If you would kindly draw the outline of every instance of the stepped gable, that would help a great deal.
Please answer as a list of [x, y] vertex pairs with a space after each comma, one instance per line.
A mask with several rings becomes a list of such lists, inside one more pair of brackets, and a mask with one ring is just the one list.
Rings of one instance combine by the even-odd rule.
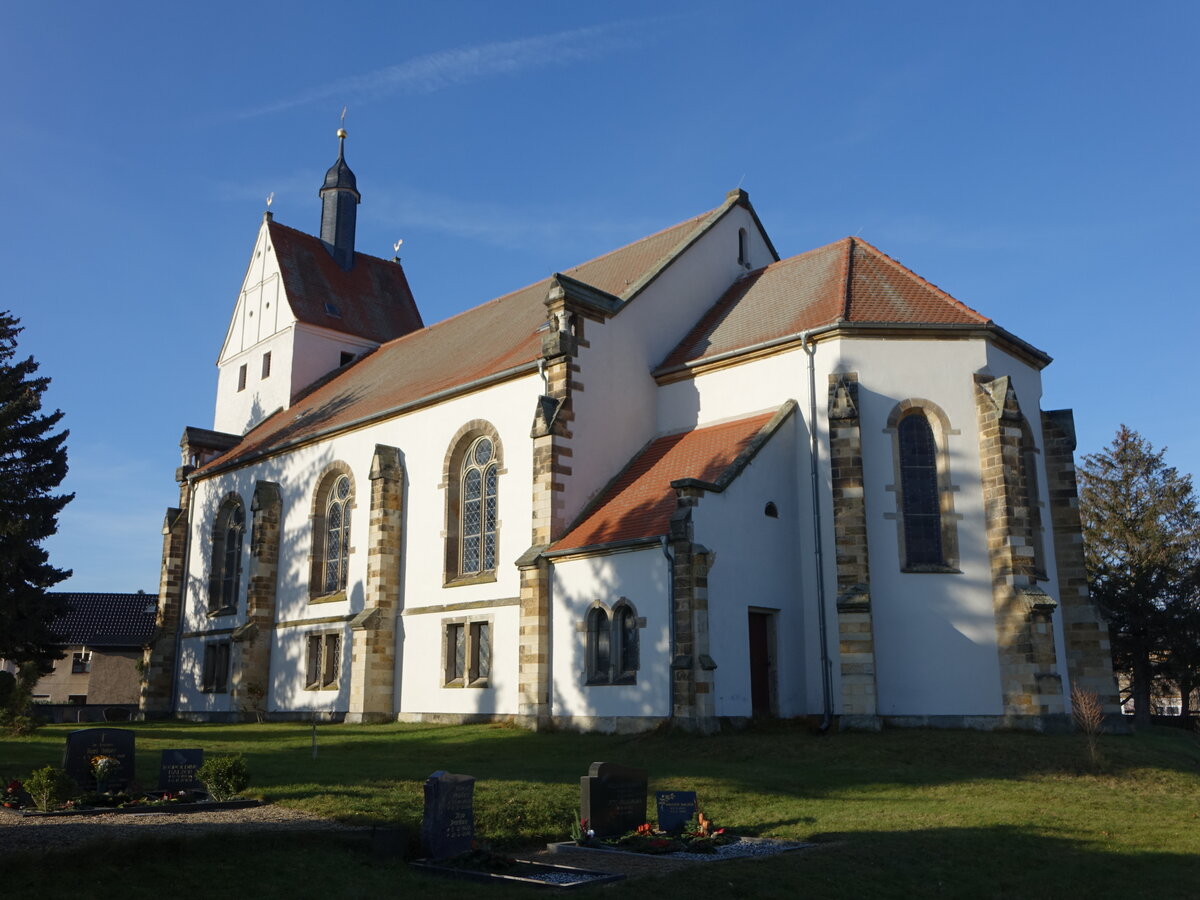
[[650, 442], [603, 491], [573, 528], [550, 549], [555, 552], [668, 534], [670, 518], [676, 509], [676, 495], [671, 482], [689, 478], [712, 484], [718, 482], [777, 413], [770, 412], [658, 438]]
[[65, 611], [54, 618], [51, 631], [61, 636], [61, 645], [108, 646], [138, 646], [147, 643], [153, 635], [158, 598], [154, 595], [142, 593], [87, 593], [51, 592], [49, 596], [65, 603]]
[[660, 371], [838, 322], [865, 324], [983, 326], [992, 321], [923, 279], [865, 241], [850, 237], [831, 244], [775, 263], [748, 274], [731, 287], [665, 359]]
[[[522, 366], [533, 366], [542, 353], [539, 329], [547, 319], [545, 302], [552, 280], [548, 278], [435, 324], [412, 332], [387, 343], [317, 385], [306, 396], [296, 399], [291, 407], [269, 417], [245, 435], [239, 444], [198, 471], [205, 474], [343, 427], [390, 413]], [[732, 200], [722, 206], [564, 272], [576, 279], [628, 300], [730, 207]], [[308, 255], [323, 266], [322, 276], [331, 280], [339, 275], [354, 277], [354, 271], [343, 273], [317, 239], [286, 229], [316, 245]], [[316, 290], [297, 295], [318, 299]], [[400, 266], [377, 260], [382, 266]]]
[[354, 265], [348, 270], [343, 270], [320, 239], [272, 221], [268, 225], [270, 241], [278, 260], [286, 296], [293, 314], [302, 322], [383, 343], [421, 328], [423, 323], [402, 267], [399, 263], [359, 253], [354, 253]]

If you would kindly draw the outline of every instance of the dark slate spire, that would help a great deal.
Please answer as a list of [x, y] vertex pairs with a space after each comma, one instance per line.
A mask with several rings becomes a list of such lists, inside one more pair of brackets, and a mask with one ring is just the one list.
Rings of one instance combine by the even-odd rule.
[[323, 185], [319, 192], [322, 202], [322, 214], [320, 236], [334, 258], [343, 269], [348, 270], [353, 266], [356, 219], [356, 207], [360, 200], [355, 177], [344, 159], [344, 142], [347, 135], [345, 129], [338, 129], [339, 155], [334, 165], [327, 171]]

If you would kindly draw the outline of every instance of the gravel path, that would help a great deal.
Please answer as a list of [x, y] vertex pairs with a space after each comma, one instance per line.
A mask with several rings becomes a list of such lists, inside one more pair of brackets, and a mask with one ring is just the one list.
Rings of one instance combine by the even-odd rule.
[[267, 804], [262, 806], [240, 809], [182, 813], [102, 814], [93, 816], [41, 817], [0, 814], [0, 858], [7, 853], [59, 849], [101, 839], [123, 839], [147, 836], [160, 837], [192, 836], [235, 829], [239, 831], [309, 831], [370, 832], [369, 827], [343, 825], [303, 812]]

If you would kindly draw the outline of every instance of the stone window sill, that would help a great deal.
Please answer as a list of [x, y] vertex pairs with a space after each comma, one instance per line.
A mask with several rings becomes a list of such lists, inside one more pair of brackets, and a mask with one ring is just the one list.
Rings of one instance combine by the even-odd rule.
[[228, 616], [236, 615], [236, 607], [223, 607], [218, 609], [210, 609], [207, 613], [207, 618], [212, 619]]
[[919, 565], [917, 566], [908, 566], [902, 567], [901, 572], [908, 574], [962, 574], [962, 570], [956, 567], [944, 565]]
[[487, 583], [493, 583], [497, 581], [495, 570], [493, 570], [478, 574], [453, 577], [445, 581], [443, 586], [447, 588]]
[[331, 603], [344, 601], [348, 598], [345, 589], [328, 594], [313, 596], [309, 597], [309, 604]]

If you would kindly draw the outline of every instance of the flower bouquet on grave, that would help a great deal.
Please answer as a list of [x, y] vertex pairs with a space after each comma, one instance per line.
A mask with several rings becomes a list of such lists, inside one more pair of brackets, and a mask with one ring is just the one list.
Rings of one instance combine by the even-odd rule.
[[0, 795], [0, 804], [7, 808], [15, 809], [19, 809], [28, 803], [28, 795], [25, 791], [21, 783], [16, 779], [12, 779], [8, 783], [2, 795]]
[[581, 818], [572, 821], [571, 828], [571, 838], [578, 846], [599, 846], [595, 833], [589, 826], [589, 820]]
[[120, 767], [120, 763], [116, 758], [105, 755], [98, 755], [91, 758], [90, 763], [91, 771], [96, 782], [96, 794], [103, 794], [107, 792], [107, 782], [111, 772]]

